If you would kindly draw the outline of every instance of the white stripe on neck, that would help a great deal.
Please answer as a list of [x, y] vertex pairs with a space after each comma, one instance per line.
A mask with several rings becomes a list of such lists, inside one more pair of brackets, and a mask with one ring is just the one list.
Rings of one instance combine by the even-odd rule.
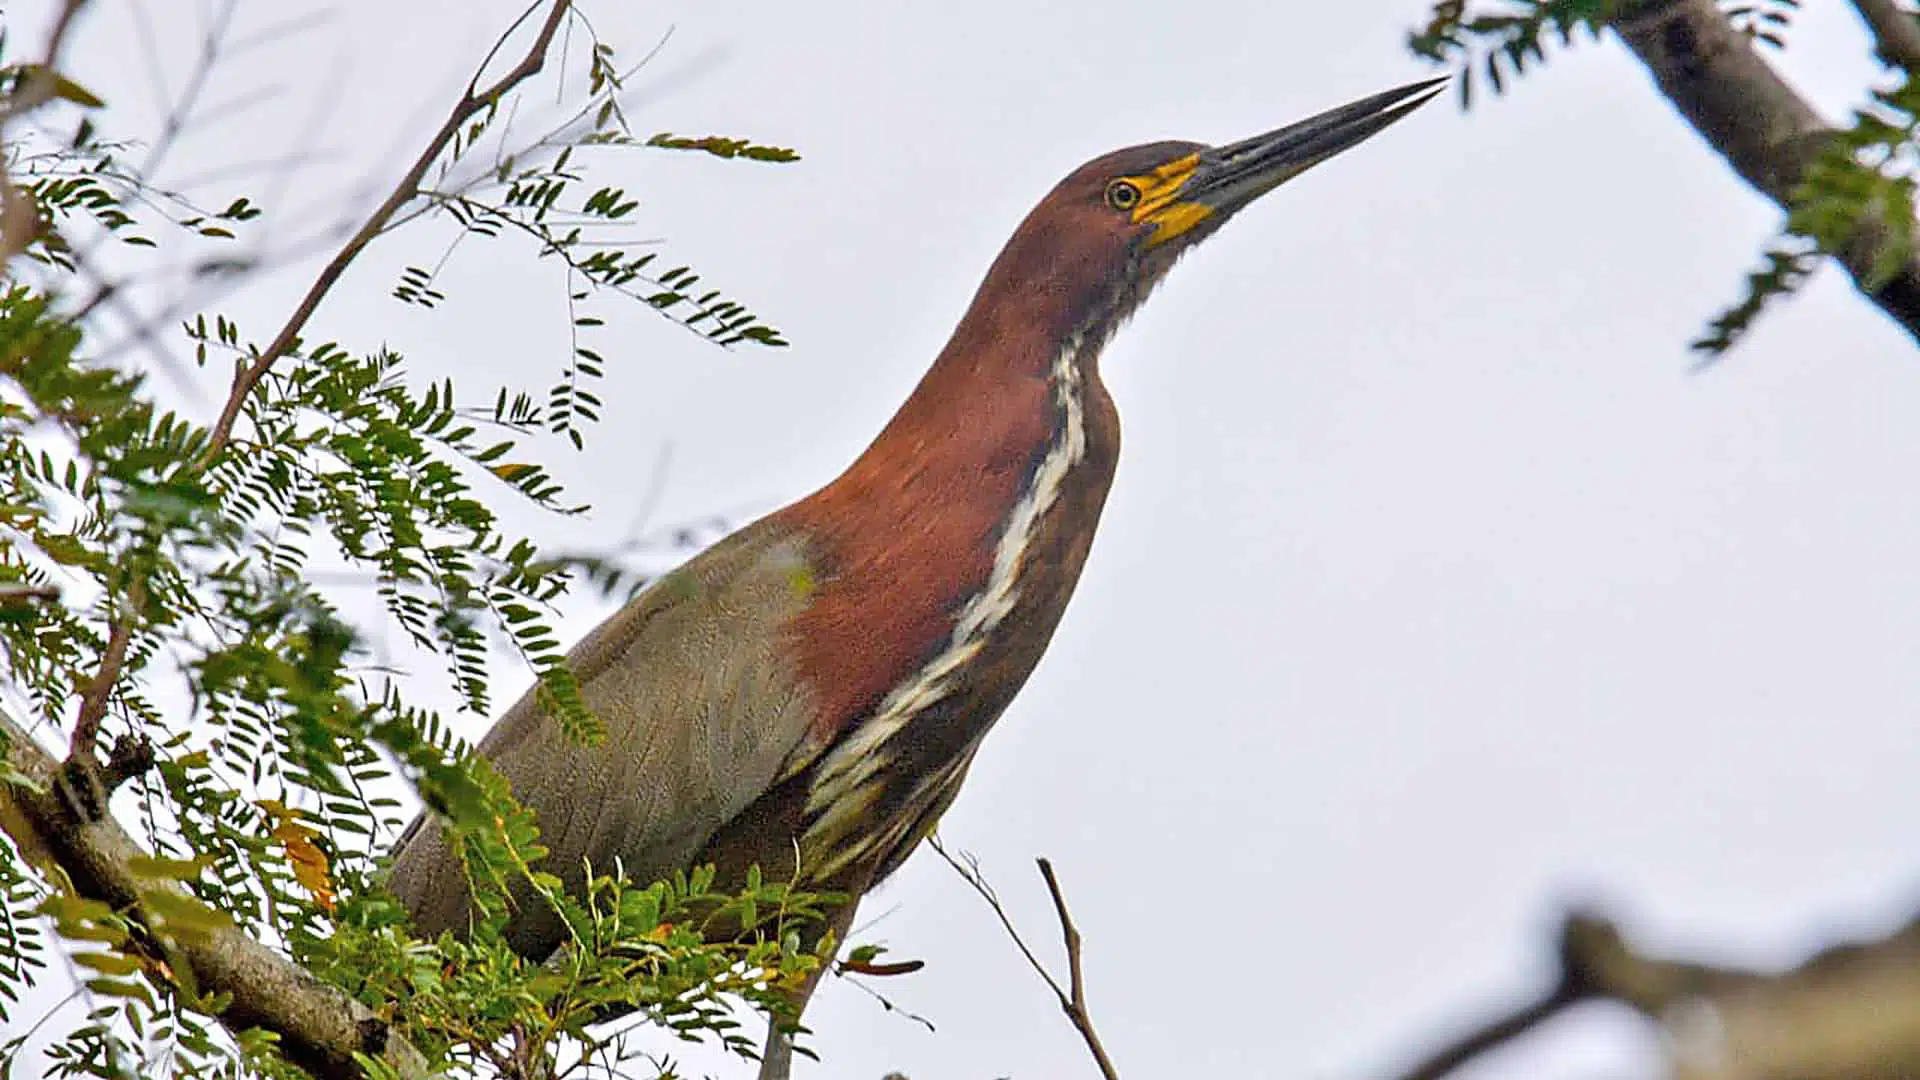
[[[822, 864], [812, 869], [818, 877], [830, 876], [876, 846], [893, 829], [864, 833], [857, 821], [882, 788], [875, 780], [890, 763], [887, 746], [918, 714], [952, 694], [960, 674], [981, 651], [996, 628], [1014, 609], [1020, 596], [1025, 559], [1041, 520], [1058, 500], [1067, 478], [1086, 453], [1085, 413], [1078, 357], [1083, 342], [1077, 334], [1055, 355], [1050, 374], [1061, 423], [1056, 437], [1006, 520], [986, 584], [963, 606], [945, 647], [908, 680], [889, 693], [872, 715], [827, 754], [807, 803], [807, 815], [816, 819], [806, 836], [827, 842]], [[927, 791], [938, 789], [940, 776], [929, 776], [918, 786]]]

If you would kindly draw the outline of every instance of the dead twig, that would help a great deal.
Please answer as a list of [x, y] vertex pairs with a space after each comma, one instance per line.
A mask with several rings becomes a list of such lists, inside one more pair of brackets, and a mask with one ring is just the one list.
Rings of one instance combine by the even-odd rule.
[[976, 858], [963, 853], [957, 857], [948, 851], [936, 836], [927, 842], [986, 902], [1029, 964], [1054, 994], [1065, 1014], [1081, 1036], [1104, 1080], [1119, 1080], [1118, 1073], [1099, 1036], [1087, 1005], [1082, 960], [1082, 938], [1071, 916], [1060, 884], [1050, 861], [1042, 856], [1036, 861], [1050, 894], [1061, 929], [1069, 970], [1068, 984], [1064, 988], [1023, 939], [992, 887], [987, 883]]
[[1062, 890], [1050, 861], [1041, 856], [1036, 862], [1049, 890], [1061, 928], [1069, 965], [1069, 995], [1062, 1000], [1063, 1009], [1081, 1035], [1106, 1080], [1118, 1080], [1118, 1074], [1095, 1029], [1086, 1001], [1082, 959], [1082, 938], [1070, 915]]
[[[214, 425], [202, 464], [210, 464], [224, 451], [245, 402], [273, 365], [293, 351], [307, 322], [359, 254], [388, 227], [397, 214], [421, 194], [421, 183], [430, 169], [474, 117], [497, 104], [512, 89], [543, 70], [552, 41], [572, 6], [572, 0], [553, 0], [539, 31], [521, 61], [484, 89], [477, 84], [488, 62], [484, 61], [455, 106], [405, 174], [376, 209], [325, 266], [267, 347], [236, 373], [229, 397]], [[504, 34], [487, 57], [489, 62], [507, 38]], [[540, 7], [536, 4], [528, 8], [515, 28]]]

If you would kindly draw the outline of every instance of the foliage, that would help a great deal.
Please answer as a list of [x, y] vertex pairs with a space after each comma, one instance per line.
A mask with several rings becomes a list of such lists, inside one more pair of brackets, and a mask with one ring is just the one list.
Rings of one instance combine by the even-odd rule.
[[[699, 152], [740, 161], [792, 161], [792, 151], [729, 138], [634, 137], [622, 112], [615, 53], [575, 13], [587, 98], [560, 128], [517, 144], [509, 107], [492, 100], [434, 161], [437, 177], [383, 227], [446, 218], [455, 234], [438, 266], [405, 272], [395, 295], [431, 307], [439, 271], [464, 239], [518, 236], [562, 266], [574, 353], [544, 394], [505, 385], [471, 398], [450, 379], [415, 376], [397, 352], [363, 343], [298, 341], [244, 390], [232, 439], [192, 415], [165, 407], [148, 374], [103, 333], [100, 316], [127, 281], [101, 270], [101, 248], [214, 253], [186, 261], [190, 274], [244, 276], [256, 267], [247, 228], [269, 208], [232, 196], [215, 211], [152, 184], [121, 143], [95, 133], [113, 114], [65, 76], [52, 83], [68, 128], [6, 129], [8, 206], [31, 206], [29, 227], [7, 235], [17, 272], [0, 287], [0, 643], [8, 671], [0, 702], [30, 726], [72, 734], [75, 762], [126, 785], [118, 802], [153, 852], [141, 870], [157, 883], [138, 911], [117, 911], [79, 894], [57, 869], [0, 848], [0, 1016], [13, 1034], [0, 1053], [10, 1064], [56, 1014], [18, 1025], [10, 1011], [51, 962], [82, 973], [83, 1020], [52, 1032], [51, 1069], [60, 1076], [291, 1074], [267, 1032], [224, 1033], [208, 1021], [225, 1007], [168, 958], [170, 943], [229, 924], [258, 935], [393, 1021], [399, 1032], [455, 1071], [524, 1075], [542, 1068], [611, 1069], [618, 1046], [582, 1040], [587, 1022], [619, 1003], [673, 1033], [749, 1049], [724, 1006], [738, 998], [762, 1004], [818, 966], [794, 930], [818, 902], [755, 879], [741, 896], [715, 895], [710, 874], [642, 887], [598, 877], [583, 901], [558, 895], [530, 819], [486, 767], [470, 758], [414, 680], [376, 661], [367, 642], [393, 630], [443, 663], [461, 710], [488, 713], [496, 648], [511, 648], [537, 673], [540, 699], [576, 739], [600, 737], [553, 632], [555, 605], [577, 581], [607, 577], [603, 564], [553, 558], [501, 525], [500, 507], [513, 499], [557, 516], [581, 513], [540, 460], [553, 434], [579, 447], [603, 406], [591, 388], [606, 364], [580, 337], [606, 321], [606, 303], [632, 300], [722, 345], [782, 345], [779, 332], [681, 266], [655, 272], [656, 252], [624, 243], [617, 231], [637, 202], [621, 189], [588, 185], [585, 157], [611, 147]], [[414, 941], [379, 882], [380, 854], [400, 823], [396, 770], [453, 826], [490, 915], [467, 940]], [[564, 960], [544, 968], [524, 965], [502, 941], [505, 883], [528, 878], [560, 908], [575, 939]], [[202, 370], [256, 364], [271, 348], [221, 311], [190, 311], [181, 328]], [[372, 583], [386, 624], [349, 615], [315, 577], [321, 564]], [[39, 64], [0, 66], [0, 124], [32, 108], [19, 97]], [[708, 944], [701, 929], [744, 927], [739, 942]]]
[[[1820, 257], [1844, 253], [1870, 235], [1876, 242], [1876, 260], [1860, 284], [1870, 294], [1888, 283], [1907, 261], [1914, 229], [1915, 163], [1920, 127], [1920, 90], [1903, 67], [1889, 64], [1890, 88], [1869, 90], [1865, 104], [1853, 113], [1847, 126], [1814, 153], [1801, 174], [1780, 230], [1762, 254], [1762, 266], [1747, 276], [1742, 297], [1713, 317], [1691, 346], [1710, 359], [1730, 348], [1770, 303], [1793, 293], [1808, 277]], [[1633, 0], [1514, 0], [1471, 4], [1466, 0], [1436, 0], [1426, 25], [1409, 34], [1409, 48], [1424, 59], [1456, 65], [1463, 109], [1472, 105], [1477, 77], [1501, 94], [1521, 75], [1545, 61], [1549, 43], [1567, 46], [1582, 38], [1598, 39], [1610, 20], [1630, 8]], [[1781, 49], [1801, 0], [1752, 0], [1720, 5], [1735, 27], [1760, 44]]]

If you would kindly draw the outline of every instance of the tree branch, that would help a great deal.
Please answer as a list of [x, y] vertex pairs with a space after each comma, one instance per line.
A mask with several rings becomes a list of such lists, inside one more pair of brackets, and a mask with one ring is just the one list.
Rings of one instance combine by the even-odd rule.
[[[192, 983], [202, 997], [226, 995], [230, 1002], [219, 1020], [234, 1031], [258, 1028], [277, 1033], [284, 1056], [324, 1080], [359, 1080], [362, 1072], [353, 1057], [357, 1052], [376, 1058], [406, 1077], [424, 1077], [428, 1072], [421, 1054], [363, 1006], [236, 928], [229, 927], [176, 939], [167, 959], [187, 965]], [[161, 889], [185, 895], [180, 885], [140, 877], [131, 870], [132, 861], [145, 853], [111, 816], [82, 817], [62, 794], [64, 769], [12, 717], [0, 712], [0, 739], [5, 741], [6, 763], [27, 782], [0, 783], [0, 825], [28, 860], [55, 862], [82, 896], [108, 904], [136, 923], [141, 917], [143, 897]]]
[[0, 583], [0, 610], [24, 608], [36, 603], [57, 601], [62, 593], [57, 586], [32, 584], [20, 582]]
[[1118, 1074], [1096, 1031], [1086, 1002], [1082, 963], [1082, 939], [1071, 917], [1062, 891], [1050, 861], [1042, 857], [1035, 860], [1050, 892], [1061, 928], [1070, 971], [1070, 996], [1061, 1003], [1070, 1020], [1082, 1036], [1105, 1080], [1118, 1080]]
[[1575, 913], [1564, 919], [1556, 940], [1560, 971], [1555, 988], [1537, 1001], [1497, 1017], [1457, 1039], [1399, 1076], [1397, 1080], [1439, 1080], [1480, 1056], [1513, 1041], [1574, 1004], [1607, 999], [1628, 1007], [1667, 1030], [1670, 1044], [1698, 1046], [1698, 1033], [1689, 1028], [1688, 1016], [1710, 1015], [1711, 1052], [1675, 1054], [1675, 1080], [1857, 1080], [1920, 1075], [1920, 918], [1881, 939], [1829, 947], [1793, 969], [1778, 974], [1649, 955], [1635, 950], [1611, 921], [1593, 914]]
[[100, 727], [106, 713], [112, 690], [124, 667], [133, 632], [144, 604], [144, 582], [136, 575], [130, 581], [122, 610], [112, 626], [108, 642], [102, 654], [100, 667], [83, 692], [75, 725], [70, 739], [68, 765], [89, 769], [97, 768], [96, 746]]
[[[210, 464], [224, 451], [246, 400], [271, 367], [294, 349], [308, 321], [357, 256], [388, 227], [394, 217], [421, 193], [420, 186], [427, 172], [475, 116], [496, 104], [510, 90], [542, 71], [554, 37], [572, 6], [572, 0], [551, 0], [546, 17], [528, 50], [514, 67], [485, 88], [478, 87], [478, 71], [440, 128], [384, 200], [322, 270], [268, 346], [248, 364], [237, 371], [228, 399], [213, 427], [202, 464]], [[538, 2], [523, 14], [521, 22], [540, 6]], [[505, 42], [504, 34], [495, 49]]]
[[1517, 1039], [1559, 1014], [1577, 1001], [1564, 998], [1556, 991], [1494, 1019], [1462, 1035], [1433, 1053], [1416, 1065], [1398, 1076], [1397, 1080], [1440, 1080], [1478, 1057]]
[[1911, 72], [1920, 72], [1920, 17], [1893, 0], [1852, 0], [1853, 5], [1873, 35], [1877, 54], [1887, 64], [1903, 68]]
[[1069, 986], [1064, 988], [1035, 954], [1019, 932], [981, 871], [977, 861], [970, 856], [955, 857], [936, 837], [930, 837], [927, 844], [984, 899], [1029, 964], [1053, 993], [1067, 1016], [1086, 1044], [1104, 1080], [1119, 1080], [1117, 1070], [1104, 1048], [1086, 1005], [1081, 956], [1081, 938], [1068, 910], [1064, 896], [1049, 860], [1040, 857], [1037, 862], [1050, 893], [1062, 931], [1070, 971]]
[[[1766, 62], [1711, 0], [1626, 0], [1611, 26], [1653, 76], [1657, 85], [1706, 142], [1717, 150], [1743, 179], [1786, 210], [1806, 167], [1837, 134]], [[1890, 280], [1870, 289], [1879, 255], [1898, 243], [1883, 227], [1864, 227], [1837, 258], [1864, 294], [1918, 340], [1920, 335], [1920, 243], [1911, 243]]]

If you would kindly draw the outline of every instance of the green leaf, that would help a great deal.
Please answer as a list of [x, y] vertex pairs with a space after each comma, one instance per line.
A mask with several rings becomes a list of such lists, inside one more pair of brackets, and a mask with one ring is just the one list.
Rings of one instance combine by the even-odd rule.
[[168, 879], [186, 882], [196, 880], [203, 872], [207, 864], [207, 859], [181, 860], [141, 855], [128, 859], [128, 869], [137, 876], [152, 879]]
[[109, 976], [121, 976], [137, 974], [144, 968], [142, 962], [136, 958], [119, 953], [81, 952], [71, 954], [71, 959], [78, 965]]
[[142, 901], [147, 909], [162, 920], [170, 930], [192, 933], [212, 933], [233, 928], [234, 922], [231, 916], [191, 897], [168, 890], [153, 890], [142, 895]]

